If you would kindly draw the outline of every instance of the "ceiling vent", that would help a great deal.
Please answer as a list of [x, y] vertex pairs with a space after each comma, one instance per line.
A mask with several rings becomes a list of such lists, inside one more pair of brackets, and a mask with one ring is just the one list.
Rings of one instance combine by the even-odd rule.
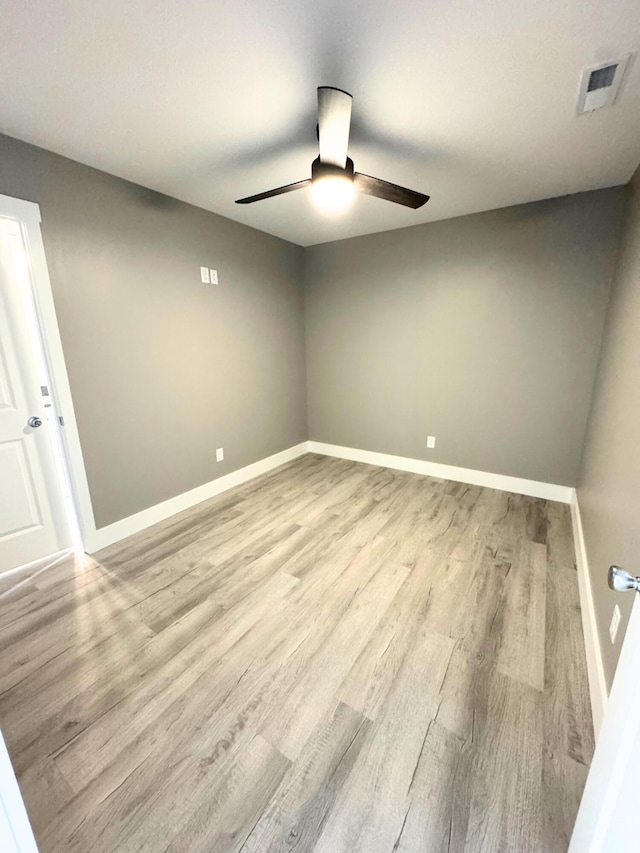
[[629, 54], [623, 58], [602, 63], [583, 72], [578, 103], [578, 114], [587, 113], [613, 104], [622, 82], [629, 59]]

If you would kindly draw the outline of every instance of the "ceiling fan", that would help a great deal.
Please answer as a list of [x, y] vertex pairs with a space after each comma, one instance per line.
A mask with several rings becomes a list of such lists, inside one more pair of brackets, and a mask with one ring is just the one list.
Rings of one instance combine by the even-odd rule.
[[429, 196], [355, 171], [353, 160], [347, 156], [352, 106], [352, 95], [333, 87], [318, 87], [318, 118], [317, 131], [319, 146], [319, 156], [312, 162], [310, 178], [237, 200], [237, 204], [249, 204], [306, 187], [310, 185], [314, 204], [326, 212], [341, 212], [351, 203], [356, 191], [415, 209], [421, 207], [429, 200]]

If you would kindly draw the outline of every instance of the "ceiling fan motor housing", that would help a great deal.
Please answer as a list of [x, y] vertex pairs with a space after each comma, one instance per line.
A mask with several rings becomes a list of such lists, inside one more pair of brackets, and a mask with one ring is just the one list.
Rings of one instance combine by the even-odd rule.
[[354, 164], [352, 159], [347, 156], [346, 165], [344, 168], [334, 164], [321, 162], [319, 157], [312, 162], [312, 182], [327, 177], [336, 177], [345, 178], [353, 181], [354, 177]]

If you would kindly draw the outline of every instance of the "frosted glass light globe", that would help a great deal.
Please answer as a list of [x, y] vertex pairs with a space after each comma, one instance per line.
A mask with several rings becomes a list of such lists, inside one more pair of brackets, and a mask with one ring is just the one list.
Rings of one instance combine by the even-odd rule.
[[353, 201], [355, 190], [353, 181], [346, 177], [334, 176], [328, 176], [314, 180], [311, 189], [312, 200], [315, 206], [324, 213], [331, 214], [337, 214], [346, 210]]

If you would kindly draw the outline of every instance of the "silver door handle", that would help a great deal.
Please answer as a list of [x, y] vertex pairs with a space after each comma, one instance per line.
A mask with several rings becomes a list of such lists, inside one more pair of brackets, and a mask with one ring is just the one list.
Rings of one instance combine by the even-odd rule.
[[33, 428], [37, 428], [41, 426], [42, 424], [42, 420], [38, 417], [33, 416], [35, 417], [30, 417], [28, 420], [28, 425]]
[[635, 577], [619, 567], [613, 565], [609, 567], [608, 578], [608, 584], [611, 589], [618, 592], [629, 591], [631, 590], [640, 592], [640, 577]]

